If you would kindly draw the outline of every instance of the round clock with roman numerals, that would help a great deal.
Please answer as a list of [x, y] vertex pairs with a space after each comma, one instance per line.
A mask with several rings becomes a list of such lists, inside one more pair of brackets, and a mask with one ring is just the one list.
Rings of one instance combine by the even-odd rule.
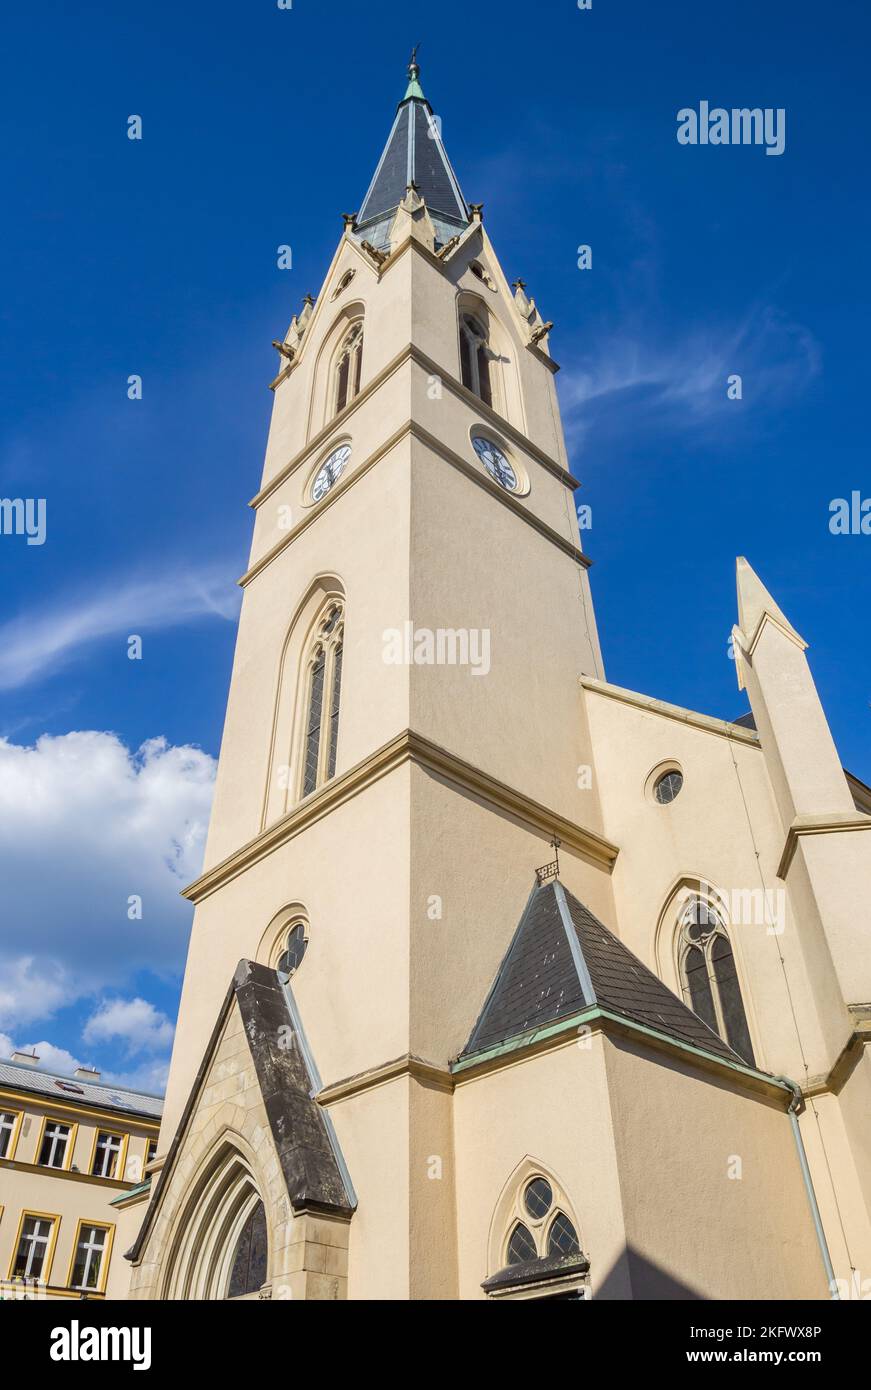
[[517, 474], [502, 449], [491, 440], [483, 436], [473, 436], [471, 441], [474, 449], [485, 468], [492, 478], [507, 491], [516, 492], [519, 486]]
[[345, 444], [340, 446], [332, 452], [319, 469], [314, 479], [311, 489], [311, 497], [314, 502], [321, 500], [332, 487], [340, 476], [346, 465], [351, 453], [350, 445]]

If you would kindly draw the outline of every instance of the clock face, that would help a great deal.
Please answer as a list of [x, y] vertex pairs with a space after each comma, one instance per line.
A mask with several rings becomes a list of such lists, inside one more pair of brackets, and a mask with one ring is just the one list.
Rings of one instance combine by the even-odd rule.
[[518, 487], [518, 479], [513, 467], [504, 453], [493, 441], [481, 436], [477, 436], [472, 438], [472, 444], [478, 456], [491, 477], [504, 488], [509, 491], [516, 491]]
[[345, 444], [333, 451], [318, 471], [313, 483], [311, 491], [312, 500], [316, 502], [322, 499], [338, 479], [346, 465], [351, 453], [350, 445]]

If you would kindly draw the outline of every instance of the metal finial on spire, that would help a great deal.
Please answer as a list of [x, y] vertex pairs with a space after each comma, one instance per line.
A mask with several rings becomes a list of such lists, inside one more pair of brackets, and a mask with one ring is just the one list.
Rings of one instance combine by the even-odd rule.
[[536, 877], [539, 887], [549, 880], [559, 878], [559, 850], [561, 842], [555, 833], [549, 843], [554, 851], [554, 860], [547, 864], [542, 866], [536, 870]]
[[407, 70], [409, 80], [404, 100], [411, 98], [426, 100], [419, 82], [420, 68], [417, 59], [417, 53], [421, 44], [416, 44], [412, 50]]

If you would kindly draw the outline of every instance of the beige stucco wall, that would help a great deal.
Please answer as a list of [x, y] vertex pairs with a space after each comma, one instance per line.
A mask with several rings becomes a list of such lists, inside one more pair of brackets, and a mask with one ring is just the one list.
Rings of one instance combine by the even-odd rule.
[[811, 1299], [828, 1297], [827, 1284], [784, 1100], [773, 1101], [750, 1095], [739, 1083], [702, 1076], [691, 1066], [651, 1055], [645, 1048], [620, 1040], [609, 1040], [605, 1051], [616, 1154], [635, 1297], [683, 1297], [682, 1288], [706, 1298]]
[[[487, 1252], [500, 1247], [489, 1226], [506, 1180], [527, 1153], [557, 1177], [572, 1204], [583, 1249], [591, 1260], [590, 1285], [593, 1298], [825, 1298], [825, 1279], [785, 1110], [663, 1056], [595, 1034], [589, 1047], [574, 1043], [459, 1084], [454, 1101], [461, 1298], [481, 1297], [480, 1283], [490, 1272]], [[743, 1158], [742, 1180], [727, 1179], [730, 1154]]]

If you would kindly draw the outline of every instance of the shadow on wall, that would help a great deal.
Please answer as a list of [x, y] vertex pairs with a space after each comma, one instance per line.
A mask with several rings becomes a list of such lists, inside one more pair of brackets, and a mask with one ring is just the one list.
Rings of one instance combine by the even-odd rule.
[[603, 1282], [595, 1281], [593, 1291], [594, 1299], [646, 1301], [705, 1301], [704, 1295], [684, 1284], [670, 1273], [654, 1263], [631, 1246], [627, 1246], [606, 1276]]

